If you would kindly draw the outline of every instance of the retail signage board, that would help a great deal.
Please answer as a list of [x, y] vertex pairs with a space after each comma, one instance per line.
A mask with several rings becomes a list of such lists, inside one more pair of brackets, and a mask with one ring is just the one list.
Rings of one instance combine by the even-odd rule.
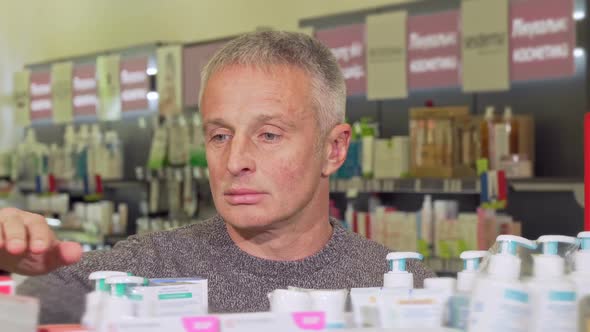
[[93, 64], [76, 65], [73, 70], [73, 107], [75, 116], [96, 116], [97, 114], [98, 101], [97, 92], [96, 66]]
[[398, 98], [406, 98], [408, 94], [407, 73], [407, 12], [403, 11], [398, 12], [370, 15], [366, 18], [367, 24], [367, 99], [372, 100], [376, 100]]
[[546, 79], [573, 76], [575, 72], [575, 65], [573, 51], [575, 47], [576, 29], [573, 17], [574, 5], [573, 0], [521, 0], [511, 2], [510, 13], [510, 51], [511, 77], [512, 81], [519, 81], [539, 79]]
[[119, 80], [120, 56], [118, 55], [109, 55], [105, 56], [98, 56], [96, 65], [98, 85], [99, 103], [98, 118], [102, 121], [108, 121], [119, 120], [121, 116], [120, 79]]
[[51, 66], [51, 87], [52, 95], [53, 117], [53, 123], [70, 123], [73, 119], [73, 82], [72, 78], [73, 70], [73, 63], [69, 60], [68, 62], [56, 63]]
[[201, 85], [201, 72], [206, 65], [216, 52], [224, 46], [228, 41], [220, 41], [208, 43], [185, 47], [183, 50], [183, 91], [184, 105], [187, 107], [196, 107], [199, 103], [199, 96]]
[[178, 45], [172, 45], [158, 48], [157, 53], [157, 66], [158, 70], [157, 77], [157, 85], [159, 97], [159, 113], [166, 116], [181, 113], [183, 108], [182, 91], [182, 46]]
[[509, 15], [508, 0], [463, 0], [461, 8], [462, 30], [462, 75], [463, 91], [468, 92], [495, 91], [508, 90], [510, 86], [509, 61], [509, 46], [508, 23]]
[[30, 116], [30, 71], [26, 70], [14, 73], [13, 77], [14, 101], [14, 122], [16, 126], [22, 126], [24, 127], [29, 126], [31, 121]]
[[460, 69], [461, 63], [460, 59], [461, 49], [460, 20], [459, 11], [449, 11], [435, 14], [412, 16], [408, 17], [408, 82], [410, 90], [460, 86]]
[[148, 102], [147, 95], [150, 90], [150, 82], [147, 74], [148, 62], [147, 56], [127, 58], [121, 59], [120, 66], [121, 103], [122, 111], [144, 110], [148, 108]]
[[32, 71], [30, 75], [30, 114], [31, 120], [44, 120], [52, 118], [52, 109], [51, 76], [51, 72], [48, 70], [41, 70], [39, 71]]
[[336, 58], [344, 76], [346, 84], [347, 95], [354, 95], [365, 94], [367, 90], [366, 55], [366, 37], [365, 39], [366, 29], [365, 24], [352, 24], [335, 28], [319, 30], [315, 32], [315, 37], [328, 47]]

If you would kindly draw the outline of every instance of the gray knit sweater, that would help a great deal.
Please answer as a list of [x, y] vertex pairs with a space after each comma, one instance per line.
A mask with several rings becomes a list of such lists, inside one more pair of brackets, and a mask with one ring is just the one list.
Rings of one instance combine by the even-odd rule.
[[[131, 237], [119, 243], [112, 250], [87, 252], [79, 263], [55, 271], [49, 275], [27, 279], [16, 291], [20, 294], [34, 296], [41, 299], [41, 323], [78, 323], [84, 310], [84, 295], [93, 289], [88, 277], [92, 271], [111, 270], [131, 272], [135, 275], [149, 278], [166, 277], [203, 277], [208, 279], [209, 291], [209, 307], [211, 312], [239, 312], [268, 311], [269, 304], [266, 294], [275, 289], [291, 286], [306, 288], [333, 289], [383, 286], [383, 273], [387, 270], [386, 257], [388, 251], [385, 247], [349, 232], [332, 219], [334, 229], [332, 237], [324, 248], [316, 254], [299, 261], [272, 261], [254, 257], [239, 249], [229, 237], [222, 218], [218, 216], [200, 223], [170, 231], [166, 231]], [[408, 270], [414, 273], [415, 285], [421, 288], [423, 279], [435, 275], [418, 262], [408, 261]]]

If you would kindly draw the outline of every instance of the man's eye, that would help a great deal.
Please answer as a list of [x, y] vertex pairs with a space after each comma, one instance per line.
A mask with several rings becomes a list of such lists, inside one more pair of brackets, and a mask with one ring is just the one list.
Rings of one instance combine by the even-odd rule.
[[223, 142], [229, 139], [230, 137], [230, 135], [226, 134], [216, 134], [218, 135], [214, 135], [211, 140], [215, 142]]
[[263, 133], [262, 136], [264, 140], [269, 141], [277, 141], [280, 137], [281, 136], [273, 133]]

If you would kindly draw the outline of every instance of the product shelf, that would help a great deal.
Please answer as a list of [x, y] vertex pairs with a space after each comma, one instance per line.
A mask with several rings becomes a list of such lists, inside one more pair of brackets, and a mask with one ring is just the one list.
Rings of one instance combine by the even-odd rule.
[[437, 194], [479, 195], [481, 186], [478, 178], [441, 179], [429, 178], [409, 178], [387, 179], [365, 179], [358, 177], [348, 179], [333, 179], [330, 183], [330, 191], [333, 193], [349, 193], [353, 192], [360, 193], [404, 193]]

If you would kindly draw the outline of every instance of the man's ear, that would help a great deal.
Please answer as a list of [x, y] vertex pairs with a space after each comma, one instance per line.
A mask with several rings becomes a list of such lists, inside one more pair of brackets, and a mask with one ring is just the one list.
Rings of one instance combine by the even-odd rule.
[[351, 137], [351, 126], [348, 124], [339, 124], [332, 129], [326, 138], [325, 151], [325, 161], [322, 170], [322, 176], [327, 177], [336, 172], [344, 162], [346, 159]]

